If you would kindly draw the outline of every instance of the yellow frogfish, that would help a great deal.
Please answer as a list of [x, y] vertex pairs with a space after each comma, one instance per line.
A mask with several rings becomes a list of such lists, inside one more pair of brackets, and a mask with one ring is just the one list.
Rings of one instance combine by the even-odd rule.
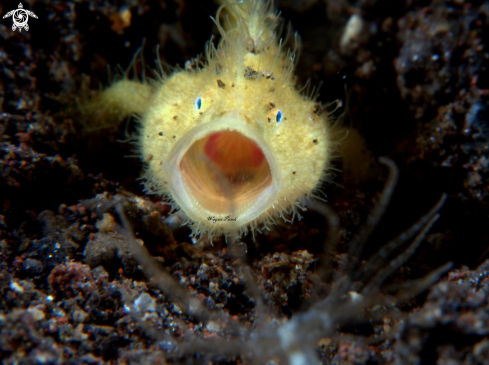
[[167, 76], [161, 76], [152, 84], [124, 79], [114, 83], [100, 94], [97, 103], [111, 110], [121, 109], [123, 114], [135, 113], [140, 121], [137, 142], [139, 154], [145, 166], [143, 179], [147, 192], [159, 194], [180, 210], [195, 235], [207, 234], [212, 236], [253, 232], [274, 223], [276, 219], [297, 213], [301, 198], [313, 196], [329, 175], [333, 144], [328, 116], [313, 98], [297, 91], [294, 73], [295, 53], [284, 46], [275, 31], [279, 19], [271, 1], [245, 0], [240, 2], [226, 2], [219, 8], [215, 21], [222, 38], [217, 47], [211, 41], [207, 46], [203, 62]]

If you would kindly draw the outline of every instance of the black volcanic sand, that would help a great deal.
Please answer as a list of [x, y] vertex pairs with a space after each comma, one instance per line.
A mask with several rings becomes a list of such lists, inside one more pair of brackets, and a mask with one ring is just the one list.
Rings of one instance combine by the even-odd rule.
[[[243, 359], [225, 356], [207, 361], [192, 352], [181, 353], [157, 341], [126, 306], [133, 303], [149, 327], [184, 342], [191, 336], [217, 342], [225, 333], [193, 318], [145, 277], [131, 252], [127, 236], [116, 232], [119, 220], [115, 205], [123, 207], [140, 243], [159, 261], [159, 265], [214, 312], [223, 311], [244, 327], [255, 321], [255, 302], [223, 239], [192, 239], [177, 217], [169, 218], [170, 208], [157, 196], [144, 194], [140, 179], [141, 164], [126, 137], [136, 129], [134, 119], [117, 126], [87, 133], [77, 102], [107, 83], [119, 65], [125, 69], [141, 44], [148, 74], [155, 66], [157, 44], [161, 61], [168, 65], [182, 65], [203, 51], [205, 42], [218, 31], [209, 17], [218, 9], [212, 1], [121, 1], [22, 2], [38, 19], [29, 18], [29, 32], [11, 31], [12, 19], [0, 20], [0, 248], [0, 358], [4, 364], [157, 364], [172, 363], [241, 364]], [[488, 260], [489, 144], [489, 5], [486, 1], [398, 0], [278, 0], [276, 5], [302, 39], [296, 84], [323, 82], [318, 101], [324, 103], [350, 95], [344, 124], [358, 129], [374, 157], [389, 156], [400, 169], [400, 178], [386, 214], [364, 249], [364, 259], [417, 220], [436, 203], [444, 191], [448, 196], [438, 219], [412, 258], [389, 278], [389, 283], [398, 285], [426, 274], [448, 261], [454, 268], [429, 289], [406, 303], [397, 303], [374, 321], [348, 324], [338, 329], [337, 336], [320, 338], [317, 351], [324, 363], [347, 364], [401, 363], [482, 364], [489, 360], [489, 265]], [[313, 287], [318, 260], [328, 230], [321, 215], [306, 211], [302, 220], [289, 224], [281, 223], [253, 239], [250, 235], [242, 239], [248, 251], [246, 258], [267, 304], [269, 320], [288, 318], [314, 303]], [[323, 189], [341, 222], [335, 262], [340, 261], [376, 203], [389, 171], [383, 166], [359, 184], [351, 184], [341, 172]], [[359, 35], [342, 48], [339, 43], [347, 21], [355, 13], [364, 21]], [[14, 0], [1, 3], [0, 15], [19, 6]], [[138, 65], [135, 71], [140, 78], [143, 68]]]

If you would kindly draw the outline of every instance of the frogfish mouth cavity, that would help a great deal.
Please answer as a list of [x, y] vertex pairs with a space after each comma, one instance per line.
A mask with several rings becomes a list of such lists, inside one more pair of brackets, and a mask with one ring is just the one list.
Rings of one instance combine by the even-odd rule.
[[233, 116], [222, 116], [216, 121], [193, 128], [176, 143], [169, 155], [165, 167], [170, 177], [168, 183], [173, 194], [173, 198], [194, 221], [206, 221], [211, 225], [231, 230], [238, 228], [257, 218], [273, 204], [281, 187], [281, 179], [278, 166], [268, 144], [251, 128], [247, 127], [245, 121]]

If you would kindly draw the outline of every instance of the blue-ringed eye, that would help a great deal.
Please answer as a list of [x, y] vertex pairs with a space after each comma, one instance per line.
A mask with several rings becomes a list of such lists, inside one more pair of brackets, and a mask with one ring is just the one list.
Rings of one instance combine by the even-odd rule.
[[201, 104], [202, 102], [200, 97], [197, 97], [194, 104], [197, 110], [199, 110], [201, 108]]
[[281, 123], [283, 119], [283, 115], [281, 111], [282, 110], [279, 110], [276, 116], [276, 120], [279, 125]]

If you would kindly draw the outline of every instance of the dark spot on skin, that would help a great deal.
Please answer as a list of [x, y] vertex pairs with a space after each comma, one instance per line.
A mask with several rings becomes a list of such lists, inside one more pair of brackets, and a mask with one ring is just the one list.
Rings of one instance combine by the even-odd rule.
[[233, 84], [232, 82], [231, 87], [234, 87], [234, 83]]
[[275, 104], [271, 102], [269, 103], [271, 108], [275, 108]]
[[178, 117], [178, 115], [176, 115], [172, 117], [174, 118], [172, 119], [176, 120]]
[[313, 143], [317, 144], [319, 142], [317, 141], [319, 140], [315, 139], [314, 138]]
[[268, 122], [270, 123], [271, 122], [271, 118], [268, 118]]
[[176, 139], [176, 136], [175, 135], [171, 138]]
[[315, 105], [313, 113], [314, 113], [319, 116], [323, 114], [325, 110], [322, 107], [321, 103], [319, 103]]
[[174, 104], [172, 105], [174, 106], [178, 106], [178, 104], [176, 103]]
[[293, 171], [294, 176], [296, 173], [296, 171]]
[[245, 69], [244, 76], [246, 78], [250, 78], [255, 77], [259, 75], [259, 73], [254, 70], [250, 67], [248, 67]]
[[199, 112], [200, 115], [204, 114], [202, 113], [204, 112]]
[[271, 88], [270, 91], [270, 92], [274, 92], [275, 90], [275, 88]]
[[163, 132], [159, 132], [159, 135], [162, 136], [165, 134]]
[[225, 84], [219, 79], [217, 80], [217, 84], [219, 88], [223, 88], [223, 89], [225, 88]]

